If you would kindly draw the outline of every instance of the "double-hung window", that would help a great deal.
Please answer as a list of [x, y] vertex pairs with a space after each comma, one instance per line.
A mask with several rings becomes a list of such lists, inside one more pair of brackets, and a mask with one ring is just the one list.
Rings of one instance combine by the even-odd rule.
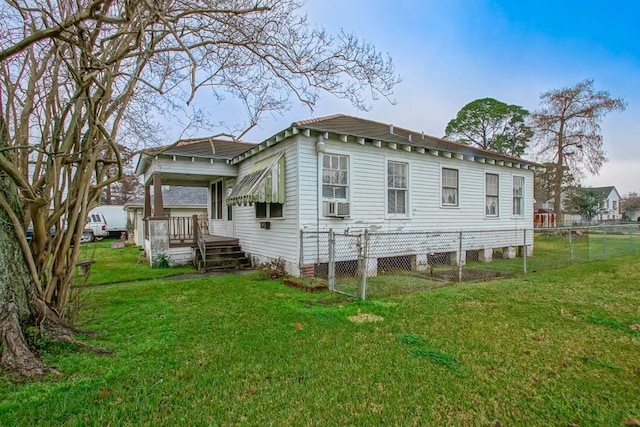
[[524, 212], [524, 177], [520, 176], [514, 176], [512, 185], [513, 199], [513, 210], [512, 212], [514, 216], [523, 216]]
[[330, 199], [348, 199], [348, 187], [349, 183], [348, 170], [348, 156], [325, 154], [323, 157], [322, 178], [323, 186], [322, 190], [323, 198]]
[[497, 217], [499, 212], [499, 175], [495, 174], [491, 174], [487, 173], [485, 176], [485, 184], [486, 212], [486, 216], [491, 217]]
[[441, 180], [442, 184], [442, 206], [458, 206], [458, 169], [453, 169], [443, 168]]
[[389, 214], [406, 215], [408, 210], [408, 164], [403, 162], [389, 161], [387, 165], [387, 213]]

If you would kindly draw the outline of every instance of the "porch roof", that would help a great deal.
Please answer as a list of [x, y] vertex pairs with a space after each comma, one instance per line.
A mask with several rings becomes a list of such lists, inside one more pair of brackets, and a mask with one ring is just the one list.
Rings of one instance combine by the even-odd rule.
[[280, 152], [257, 162], [249, 168], [246, 174], [240, 178], [234, 187], [232, 192], [227, 198], [227, 205], [244, 205], [256, 202], [267, 203], [284, 203], [285, 199], [285, 161], [284, 152]]
[[234, 157], [255, 146], [255, 143], [217, 139], [209, 137], [204, 138], [200, 138], [180, 140], [173, 144], [155, 148], [150, 148], [143, 150], [139, 158], [136, 168], [136, 173], [140, 175], [144, 174], [151, 164], [154, 158], [171, 158], [202, 159], [223, 161], [227, 161]]

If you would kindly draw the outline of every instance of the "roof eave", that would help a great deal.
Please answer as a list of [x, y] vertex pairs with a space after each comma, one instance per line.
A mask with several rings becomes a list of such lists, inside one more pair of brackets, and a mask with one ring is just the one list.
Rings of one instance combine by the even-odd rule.
[[[482, 158], [503, 167], [507, 163], [516, 168], [522, 168], [522, 165], [526, 165], [525, 169], [542, 172], [546, 169], [542, 164], [498, 153], [490, 152], [473, 147], [430, 136], [433, 139], [449, 145], [453, 145], [452, 149], [443, 150], [415, 143], [408, 140], [400, 142], [396, 140], [392, 141], [384, 138], [374, 141], [376, 146], [389, 145], [401, 146], [406, 151], [423, 151], [439, 156], [468, 158], [473, 157]], [[230, 159], [227, 163], [234, 165], [246, 160], [256, 154], [300, 133], [308, 137], [314, 132], [325, 135], [326, 140], [330, 133], [337, 135], [339, 140], [347, 142], [350, 136], [364, 146], [364, 139], [372, 139], [368, 136], [345, 134], [316, 127], [312, 124], [308, 125], [296, 126], [297, 122], [244, 152]], [[473, 155], [463, 152], [470, 150]], [[487, 162], [478, 160], [482, 164]]]
[[149, 166], [149, 156], [147, 153], [143, 152], [139, 154], [138, 159], [135, 170], [135, 175], [140, 176], [144, 175], [144, 174]]

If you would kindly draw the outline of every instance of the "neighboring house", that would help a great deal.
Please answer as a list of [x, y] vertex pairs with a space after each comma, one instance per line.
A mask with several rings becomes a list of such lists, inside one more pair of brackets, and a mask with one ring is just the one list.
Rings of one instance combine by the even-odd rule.
[[[206, 218], [208, 210], [207, 209], [208, 192], [206, 187], [173, 187], [173, 188], [162, 188], [162, 197], [164, 205], [164, 213], [167, 217], [176, 218], [192, 218], [193, 215], [201, 216]], [[144, 224], [143, 220], [144, 202], [144, 198], [135, 200], [124, 205], [128, 219], [133, 229], [133, 239], [137, 246], [144, 246]], [[179, 225], [181, 221], [177, 220], [171, 223], [175, 226]], [[151, 196], [149, 201], [153, 202], [153, 197]]]
[[590, 189], [597, 191], [603, 198], [603, 202], [600, 207], [600, 211], [597, 216], [598, 221], [616, 222], [620, 221], [622, 217], [621, 201], [622, 199], [615, 186], [610, 186], [606, 187], [593, 187]]
[[[599, 213], [590, 222], [619, 222], [622, 218], [621, 198], [614, 185], [606, 187], [585, 187], [598, 193], [603, 197], [603, 202], [600, 207]], [[563, 213], [563, 217], [558, 225], [564, 225], [585, 224], [589, 221], [576, 214], [567, 213]], [[542, 208], [551, 210], [555, 212], [554, 200], [550, 199], [542, 204]], [[565, 211], [566, 195], [565, 193], [561, 195], [563, 211]]]
[[567, 195], [564, 191], [561, 195], [561, 201], [563, 209], [563, 213], [561, 215], [557, 215], [555, 207], [555, 199], [550, 199], [541, 203], [536, 209], [536, 212], [552, 212], [556, 213], [555, 222], [551, 225], [549, 225], [553, 227], [558, 226], [566, 226], [574, 224], [580, 224], [584, 221], [581, 216], [565, 212], [564, 213]]
[[[150, 257], [168, 250], [173, 257], [173, 248], [157, 237], [166, 231], [162, 201], [157, 196], [162, 185], [203, 185], [208, 189], [208, 231], [210, 235], [237, 239], [243, 250], [256, 262], [283, 258], [289, 273], [296, 275], [307, 268], [301, 258], [302, 231], [350, 230], [401, 231], [496, 230], [493, 248], [510, 247], [513, 254], [523, 235], [512, 231], [533, 228], [533, 191], [534, 171], [542, 169], [542, 165], [381, 123], [344, 115], [335, 115], [308, 120], [299, 121], [259, 144], [252, 144], [206, 139], [184, 141], [164, 151], [148, 150], [140, 157], [136, 173], [144, 175], [146, 215], [150, 225], [145, 247]], [[152, 209], [150, 200], [151, 187], [156, 195]]]

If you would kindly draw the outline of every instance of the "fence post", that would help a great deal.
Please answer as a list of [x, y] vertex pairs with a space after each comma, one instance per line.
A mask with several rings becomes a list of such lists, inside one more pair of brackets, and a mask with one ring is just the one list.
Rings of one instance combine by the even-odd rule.
[[629, 228], [629, 253], [632, 254], [633, 252], [632, 235], [632, 228]]
[[527, 245], [527, 230], [526, 227], [523, 231], [523, 273], [526, 274], [527, 272], [527, 254], [528, 250]]
[[569, 238], [568, 236], [569, 246], [570, 264], [573, 264], [574, 259], [573, 255], [572, 236], [572, 231], [571, 227], [569, 227], [568, 232]]
[[330, 291], [333, 292], [335, 289], [335, 237], [333, 229], [329, 229], [328, 248], [328, 286]]
[[462, 243], [463, 233], [461, 230], [459, 233], [459, 247], [457, 260], [458, 264], [458, 278], [459, 282], [462, 282], [463, 275], [462, 270], [463, 269], [462, 262]]
[[360, 297], [362, 300], [366, 300], [367, 277], [368, 257], [368, 242], [369, 238], [367, 229], [364, 229], [364, 235], [363, 242], [361, 242], [361, 254], [362, 264], [361, 271], [360, 292]]
[[606, 232], [606, 228], [603, 228], [603, 258], [606, 259], [607, 257], [607, 245]]

